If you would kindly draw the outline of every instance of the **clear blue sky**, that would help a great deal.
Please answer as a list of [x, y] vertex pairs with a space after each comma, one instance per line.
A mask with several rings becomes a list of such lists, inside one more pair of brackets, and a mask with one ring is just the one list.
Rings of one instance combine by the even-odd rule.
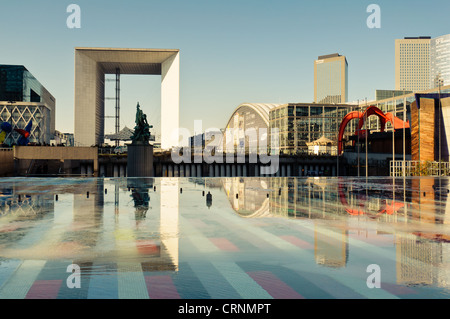
[[[391, 0], [292, 1], [288, 0], [269, 1], [263, 0], [140, 0], [119, 1], [111, 0], [23, 0], [19, 1], [1, 1], [0, 6], [0, 64], [23, 64], [57, 99], [56, 129], [65, 132], [73, 132], [74, 92], [74, 47], [161, 48], [180, 49], [180, 125], [192, 131], [194, 120], [203, 119], [203, 129], [214, 127], [223, 128], [235, 108], [243, 102], [268, 103], [307, 102], [313, 101], [313, 62], [320, 55], [339, 53], [346, 56], [349, 64], [349, 101], [374, 97], [375, 89], [394, 89], [394, 39], [409, 36], [428, 35], [434, 37], [450, 33], [450, 2], [446, 0], [419, 1]], [[133, 127], [136, 101], [140, 102], [142, 108], [157, 128], [159, 118], [160, 76], [122, 76], [121, 126]], [[369, 29], [366, 24], [367, 16], [366, 8], [371, 2], [381, 6], [381, 29]], [[71, 2], [81, 6], [81, 29], [68, 29], [66, 8]], [[106, 97], [114, 97], [114, 82], [107, 82]], [[106, 101], [106, 115], [114, 115], [113, 101]], [[106, 134], [113, 131], [114, 119], [107, 119]]]

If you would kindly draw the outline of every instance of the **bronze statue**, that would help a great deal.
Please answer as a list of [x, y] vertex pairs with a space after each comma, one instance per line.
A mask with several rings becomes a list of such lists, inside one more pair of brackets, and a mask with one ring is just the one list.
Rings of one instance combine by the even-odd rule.
[[132, 144], [148, 144], [150, 137], [150, 133], [149, 129], [153, 127], [153, 126], [148, 124], [146, 115], [144, 114], [140, 108], [139, 102], [137, 105], [136, 117], [135, 121], [136, 125], [134, 129], [134, 133], [131, 137], [132, 141]]

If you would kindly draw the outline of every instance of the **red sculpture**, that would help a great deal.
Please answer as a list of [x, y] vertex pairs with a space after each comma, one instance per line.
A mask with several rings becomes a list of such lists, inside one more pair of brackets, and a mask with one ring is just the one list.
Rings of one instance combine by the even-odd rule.
[[343, 119], [341, 123], [339, 128], [338, 145], [338, 152], [339, 156], [342, 152], [343, 147], [343, 137], [345, 129], [348, 123], [353, 119], [359, 119], [357, 129], [354, 135], [359, 134], [360, 137], [365, 137], [366, 131], [361, 129], [364, 124], [365, 119], [372, 115], [376, 115], [380, 118], [381, 126], [381, 132], [384, 132], [385, 126], [387, 122], [391, 122], [395, 130], [397, 129], [410, 128], [409, 121], [404, 122], [404, 121], [396, 117], [390, 112], [384, 113], [377, 107], [372, 105], [367, 108], [364, 113], [357, 111], [353, 111], [347, 114]]

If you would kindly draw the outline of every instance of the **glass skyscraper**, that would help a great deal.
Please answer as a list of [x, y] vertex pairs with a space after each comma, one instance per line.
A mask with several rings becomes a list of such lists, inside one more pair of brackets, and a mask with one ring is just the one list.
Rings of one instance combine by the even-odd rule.
[[342, 56], [336, 53], [336, 54], [327, 55], [318, 57], [314, 64], [314, 77], [315, 81], [314, 86], [314, 101], [317, 103], [346, 103], [348, 98], [348, 64], [345, 56]]
[[18, 65], [0, 65], [0, 101], [29, 102], [47, 103], [49, 106], [54, 104], [55, 100], [45, 88], [24, 66]]
[[[29, 122], [32, 121], [32, 128], [30, 138], [30, 142], [35, 143], [49, 143], [51, 138], [55, 131], [55, 99], [37, 79], [22, 65], [0, 65], [0, 122], [8, 122], [15, 128], [24, 129]], [[16, 143], [20, 135], [13, 131], [6, 136], [5, 143], [11, 145]]]
[[450, 85], [450, 34], [448, 34], [443, 36], [432, 39], [430, 45], [430, 87], [434, 88], [439, 86], [439, 80], [441, 80], [441, 86]]

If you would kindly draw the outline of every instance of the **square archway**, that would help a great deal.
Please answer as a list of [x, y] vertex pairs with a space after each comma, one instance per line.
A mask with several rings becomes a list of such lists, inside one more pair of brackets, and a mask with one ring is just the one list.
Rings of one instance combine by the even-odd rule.
[[130, 49], [108, 48], [75, 48], [75, 146], [86, 146], [99, 145], [104, 142], [104, 132], [105, 104], [104, 100], [105, 82], [105, 74], [116, 74], [117, 68], [123, 74], [161, 75], [161, 149], [168, 149], [174, 146], [179, 146], [176, 138], [179, 126], [179, 49]]

